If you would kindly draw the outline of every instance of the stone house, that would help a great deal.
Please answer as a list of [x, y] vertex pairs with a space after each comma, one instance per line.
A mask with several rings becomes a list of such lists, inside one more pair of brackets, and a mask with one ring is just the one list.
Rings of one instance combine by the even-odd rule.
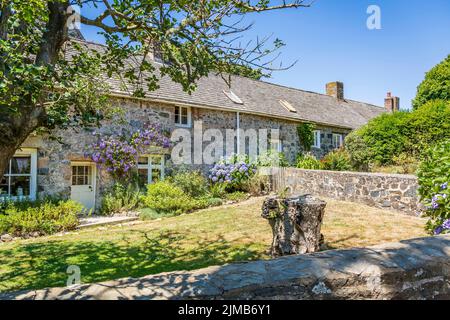
[[[215, 129], [224, 132], [228, 129], [235, 129], [237, 133], [236, 141], [244, 142], [235, 144], [235, 153], [246, 153], [249, 147], [245, 147], [245, 137], [239, 137], [240, 130], [254, 129], [261, 130], [279, 129], [279, 140], [272, 147], [285, 154], [286, 158], [293, 162], [302, 148], [297, 132], [297, 125], [308, 122], [316, 125], [312, 152], [319, 157], [342, 145], [346, 134], [362, 125], [386, 110], [381, 107], [344, 98], [344, 83], [333, 82], [326, 85], [326, 94], [315, 93], [236, 76], [231, 78], [231, 87], [219, 76], [211, 74], [198, 82], [197, 90], [191, 94], [185, 93], [180, 86], [166, 77], [160, 78], [159, 87], [156, 91], [145, 92], [145, 98], [135, 98], [130, 95], [130, 91], [117, 80], [109, 79], [111, 103], [120, 107], [124, 113], [125, 122], [113, 121], [104, 121], [99, 131], [105, 134], [115, 134], [139, 128], [146, 122], [158, 123], [170, 130], [181, 128], [193, 132], [195, 123], [202, 120], [202, 130]], [[16, 199], [27, 197], [34, 199], [40, 196], [55, 195], [72, 198], [82, 203], [88, 208], [95, 208], [99, 203], [99, 198], [102, 192], [111, 182], [109, 176], [85, 156], [88, 146], [96, 139], [92, 134], [93, 129], [70, 128], [54, 134], [62, 136], [62, 142], [55, 141], [45, 136], [32, 136], [28, 138], [12, 160], [9, 168], [0, 184], [0, 197]], [[171, 162], [170, 155], [155, 148], [139, 158], [138, 170], [141, 182], [145, 184], [165, 177]], [[391, 111], [398, 106], [397, 98], [389, 96], [386, 100], [386, 107]], [[102, 45], [81, 41], [80, 43], [93, 49], [102, 50]], [[204, 170], [208, 165], [192, 164], [192, 167], [199, 167]]]

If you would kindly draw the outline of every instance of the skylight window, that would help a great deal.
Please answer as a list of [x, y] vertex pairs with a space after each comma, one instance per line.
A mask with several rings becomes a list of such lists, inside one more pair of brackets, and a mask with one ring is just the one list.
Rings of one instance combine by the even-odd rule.
[[231, 91], [227, 92], [224, 90], [223, 89], [223, 93], [233, 102], [237, 104], [243, 104], [243, 102], [234, 92], [230, 90]]
[[279, 100], [279, 102], [284, 108], [290, 112], [297, 113], [297, 111], [290, 103], [285, 100]]

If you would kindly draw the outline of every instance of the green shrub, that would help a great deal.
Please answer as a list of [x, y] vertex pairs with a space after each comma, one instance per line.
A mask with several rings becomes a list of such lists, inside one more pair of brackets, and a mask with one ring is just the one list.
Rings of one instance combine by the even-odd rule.
[[286, 158], [284, 153], [271, 150], [270, 150], [265, 153], [258, 156], [256, 162], [257, 167], [285, 167], [289, 166], [289, 163]]
[[264, 175], [260, 174], [257, 173], [249, 179], [243, 183], [243, 190], [247, 193], [251, 194], [253, 196], [258, 196], [268, 194], [270, 191], [270, 180], [268, 175]]
[[25, 236], [31, 233], [37, 233], [41, 235], [45, 235], [52, 234], [57, 232], [75, 229], [79, 224], [77, 216], [82, 210], [82, 206], [74, 201], [62, 201], [56, 202], [50, 201], [41, 201], [32, 204], [26, 208], [24, 203], [9, 203], [3, 214], [0, 215], [0, 233], [6, 233], [18, 236]]
[[350, 157], [348, 153], [345, 149], [341, 148], [342, 149], [337, 149], [330, 152], [321, 160], [321, 167], [323, 170], [342, 171], [350, 171], [352, 168]]
[[121, 212], [133, 210], [139, 207], [141, 203], [141, 193], [138, 187], [132, 184], [125, 186], [117, 182], [111, 189], [104, 194], [102, 200], [100, 209], [100, 213], [104, 215], [108, 215]]
[[321, 164], [319, 160], [313, 155], [309, 153], [305, 153], [307, 154], [300, 154], [297, 158], [297, 168], [306, 169], [312, 169], [317, 170], [321, 169]]
[[397, 173], [406, 174], [413, 174], [417, 171], [418, 165], [418, 160], [413, 157], [405, 153], [403, 153], [398, 156], [394, 156], [393, 160], [395, 165], [402, 169]]
[[219, 198], [209, 197], [211, 196], [206, 196], [194, 200], [194, 209], [202, 209], [206, 208], [220, 205], [223, 203], [223, 199]]
[[346, 148], [350, 154], [350, 159], [356, 168], [367, 168], [372, 165], [383, 166], [395, 165], [396, 159], [404, 154], [409, 158], [421, 160], [426, 154], [426, 150], [438, 143], [450, 138], [450, 101], [434, 100], [426, 103], [416, 110], [412, 112], [405, 111], [392, 113], [387, 113], [373, 119], [369, 123], [347, 137], [345, 142]]
[[405, 147], [405, 153], [414, 157], [420, 159], [429, 148], [436, 145], [436, 143], [450, 139], [450, 101], [435, 100], [426, 103], [416, 110], [410, 113], [405, 126], [406, 128], [401, 134], [406, 135], [407, 139]]
[[143, 198], [143, 202], [145, 206], [161, 214], [180, 214], [191, 211], [196, 208], [196, 201], [182, 190], [181, 188], [166, 180], [167, 181], [160, 181], [147, 186], [147, 193]]
[[310, 151], [314, 141], [314, 134], [313, 132], [315, 128], [315, 125], [310, 123], [302, 123], [304, 124], [299, 124], [297, 127], [297, 132], [299, 139], [300, 143], [305, 151]]
[[439, 99], [450, 101], [450, 55], [440, 63], [427, 72], [424, 81], [417, 87], [417, 94], [413, 102], [413, 108], [417, 109], [421, 107], [429, 101]]
[[247, 193], [239, 191], [237, 191], [230, 193], [226, 194], [226, 198], [227, 200], [236, 202], [248, 199], [249, 195]]
[[438, 145], [430, 150], [427, 157], [421, 163], [418, 170], [419, 188], [419, 193], [421, 200], [426, 207], [425, 216], [429, 218], [425, 228], [431, 233], [438, 234], [443, 232], [450, 233], [450, 140]]
[[209, 192], [212, 198], [224, 198], [226, 193], [226, 185], [222, 183], [214, 183], [209, 186]]
[[200, 171], [185, 171], [181, 172], [178, 172], [168, 179], [182, 189], [186, 193], [193, 197], [197, 197], [204, 196], [208, 191], [207, 187], [208, 183], [206, 179]]
[[373, 161], [373, 156], [371, 150], [368, 145], [365, 141], [360, 131], [356, 130], [351, 132], [346, 136], [345, 141], [345, 148], [349, 155], [352, 167], [359, 171], [369, 171], [370, 166]]
[[370, 149], [371, 162], [384, 165], [393, 163], [393, 157], [406, 151], [405, 147], [408, 141], [408, 136], [406, 133], [408, 130], [408, 120], [410, 116], [410, 112], [396, 112], [391, 114], [386, 113], [371, 120], [366, 126], [362, 127], [359, 131], [363, 138], [366, 144]]

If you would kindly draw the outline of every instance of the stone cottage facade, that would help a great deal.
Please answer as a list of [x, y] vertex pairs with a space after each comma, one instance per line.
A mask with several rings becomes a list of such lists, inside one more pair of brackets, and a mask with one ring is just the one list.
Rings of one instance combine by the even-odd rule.
[[[201, 122], [202, 133], [209, 129], [220, 130], [225, 138], [227, 129], [233, 129], [237, 132], [253, 129], [259, 132], [268, 132], [272, 129], [278, 129], [279, 139], [272, 147], [283, 153], [289, 161], [293, 162], [302, 149], [297, 132], [297, 126], [302, 123], [314, 123], [316, 127], [314, 143], [311, 151], [319, 157], [342, 145], [345, 137], [350, 131], [364, 125], [367, 121], [385, 111], [386, 109], [369, 104], [346, 99], [344, 95], [344, 85], [337, 81], [326, 85], [326, 95], [281, 86], [241, 77], [232, 77], [230, 86], [219, 76], [211, 75], [200, 80], [196, 91], [190, 95], [184, 92], [179, 85], [164, 77], [160, 79], [160, 87], [157, 91], [147, 92], [144, 98], [132, 97], [129, 92], [112, 79], [107, 79], [111, 87], [110, 102], [123, 110], [123, 121], [111, 120], [103, 122], [101, 128], [96, 130], [102, 134], [113, 135], [142, 128], [145, 122], [158, 123], [164, 128], [170, 131], [182, 128], [195, 135], [195, 125]], [[54, 134], [62, 137], [61, 142], [52, 140], [45, 136], [30, 136], [11, 162], [10, 167], [0, 184], [0, 197], [19, 198], [28, 197], [32, 199], [47, 195], [66, 197], [72, 198], [84, 204], [88, 208], [94, 208], [99, 205], [101, 194], [112, 182], [108, 174], [84, 156], [96, 138], [93, 134], [94, 129], [70, 128]], [[164, 178], [174, 166], [169, 152], [153, 148], [139, 158], [138, 169], [140, 181], [145, 184]], [[246, 154], [253, 144], [237, 134], [234, 153]], [[103, 49], [100, 45], [84, 42], [80, 43], [96, 50]], [[191, 167], [206, 170], [209, 165], [192, 163]]]

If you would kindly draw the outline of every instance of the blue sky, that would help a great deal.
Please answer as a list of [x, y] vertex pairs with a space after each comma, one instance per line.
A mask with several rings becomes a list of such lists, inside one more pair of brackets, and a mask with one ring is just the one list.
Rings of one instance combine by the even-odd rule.
[[[317, 0], [312, 7], [293, 10], [275, 11], [249, 15], [246, 20], [254, 23], [253, 29], [246, 34], [247, 38], [269, 35], [282, 39], [287, 45], [282, 50], [281, 62], [285, 65], [298, 61], [293, 67], [285, 71], [277, 71], [266, 81], [297, 88], [323, 93], [327, 82], [338, 80], [345, 83], [345, 94], [346, 98], [382, 105], [387, 91], [401, 98], [401, 108], [409, 108], [417, 86], [423, 80], [425, 72], [445, 58], [450, 52], [450, 1], [446, 0], [323, 0]], [[369, 30], [366, 26], [366, 21], [369, 16], [366, 12], [369, 5], [378, 5], [381, 10], [381, 30]], [[83, 26], [82, 32], [88, 40], [101, 41], [94, 29]]]

